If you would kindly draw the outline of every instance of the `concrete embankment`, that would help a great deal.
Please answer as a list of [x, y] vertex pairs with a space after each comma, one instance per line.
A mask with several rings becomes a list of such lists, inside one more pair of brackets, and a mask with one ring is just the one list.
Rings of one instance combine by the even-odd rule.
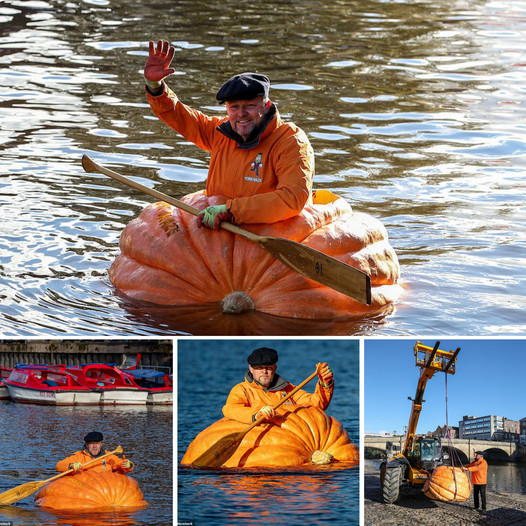
[[14, 367], [16, 363], [41, 364], [55, 365], [59, 364], [70, 365], [79, 365], [85, 363], [114, 363], [119, 366], [127, 362], [133, 362], [138, 353], [142, 355], [138, 366], [172, 367], [173, 351], [173, 344], [171, 340], [11, 340], [0, 340], [0, 366], [9, 367]]
[[444, 525], [459, 526], [477, 525], [488, 526], [517, 526], [526, 524], [526, 496], [496, 491], [487, 491], [487, 511], [484, 515], [473, 509], [473, 497], [462, 503], [449, 503], [432, 500], [426, 497], [422, 491], [411, 488], [403, 488], [401, 498], [397, 504], [383, 504], [379, 471], [373, 467], [366, 465], [364, 481], [364, 526], [440, 526]]

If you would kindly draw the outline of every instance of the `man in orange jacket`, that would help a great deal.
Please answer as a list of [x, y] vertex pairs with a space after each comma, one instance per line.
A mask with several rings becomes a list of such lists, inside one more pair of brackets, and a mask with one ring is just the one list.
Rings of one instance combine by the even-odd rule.
[[[90, 432], [84, 438], [84, 448], [56, 464], [56, 471], [63, 472], [73, 468], [75, 472], [83, 470], [82, 465], [109, 452], [103, 450], [103, 435], [99, 432]], [[122, 459], [113, 454], [102, 459], [100, 463], [94, 463], [86, 469], [98, 472], [110, 471], [115, 471], [126, 474], [132, 471], [134, 467], [133, 463], [124, 457]]]
[[486, 513], [486, 496], [487, 474], [488, 467], [487, 463], [484, 459], [482, 450], [475, 452], [475, 460], [469, 464], [465, 466], [465, 470], [472, 472], [472, 479], [474, 494], [474, 508], [478, 510], [479, 508], [479, 494], [481, 498], [482, 513]]
[[182, 103], [171, 89], [165, 84], [164, 79], [175, 71], [170, 65], [174, 54], [174, 47], [166, 41], [159, 40], [156, 45], [151, 41], [149, 45], [149, 55], [144, 70], [147, 99], [153, 112], [164, 122], [197, 146], [211, 154], [206, 187], [207, 196], [224, 196], [226, 203], [208, 207], [202, 213], [201, 225], [218, 229], [221, 221], [240, 223], [273, 223], [298, 215], [306, 205], [312, 201], [311, 193], [314, 170], [314, 154], [306, 134], [294, 124], [283, 122], [276, 107], [268, 98], [270, 81], [265, 75], [249, 72], [233, 76], [221, 88], [216, 96], [218, 102], [226, 104], [227, 117], [211, 117]]
[[[247, 359], [249, 367], [245, 375], [245, 381], [233, 387], [223, 408], [223, 413], [225, 417], [248, 424], [253, 422], [262, 416], [266, 417], [265, 421], [269, 421], [277, 414], [272, 407], [296, 387], [276, 373], [278, 357], [277, 351], [270, 348], [262, 347], [253, 351]], [[332, 398], [334, 387], [333, 373], [327, 364], [323, 363], [319, 373], [319, 380], [313, 394], [300, 390], [285, 402], [284, 407], [288, 404], [293, 404], [307, 406], [314, 406], [326, 411]]]

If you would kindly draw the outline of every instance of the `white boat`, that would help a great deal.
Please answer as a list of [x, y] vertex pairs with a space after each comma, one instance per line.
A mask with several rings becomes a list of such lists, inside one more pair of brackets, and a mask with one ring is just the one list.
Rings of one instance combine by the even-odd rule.
[[17, 368], [12, 370], [8, 378], [3, 381], [7, 387], [11, 399], [16, 402], [30, 403], [50, 405], [99, 405], [101, 397], [101, 390], [93, 389], [78, 382], [74, 376], [64, 371], [62, 366], [53, 367], [41, 366], [29, 366], [25, 368]]
[[163, 372], [153, 369], [139, 369], [132, 368], [121, 371], [126, 375], [131, 375], [136, 383], [142, 388], [147, 390], [148, 392], [147, 404], [162, 405], [160, 404], [167, 405], [173, 404], [173, 383], [171, 377]]

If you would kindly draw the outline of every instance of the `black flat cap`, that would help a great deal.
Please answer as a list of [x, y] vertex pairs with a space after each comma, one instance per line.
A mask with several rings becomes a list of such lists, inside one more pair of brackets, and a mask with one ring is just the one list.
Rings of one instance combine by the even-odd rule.
[[268, 97], [270, 85], [270, 81], [268, 77], [264, 75], [256, 73], [247, 72], [234, 76], [224, 83], [218, 92], [216, 98], [222, 105], [225, 101], [238, 100], [249, 100], [259, 96]]
[[477, 451], [476, 450], [475, 455], [482, 455], [483, 457], [484, 453], [484, 452], [481, 451]]
[[91, 442], [99, 442], [103, 441], [103, 437], [102, 433], [93, 431], [94, 432], [89, 432], [84, 438], [84, 442], [88, 443]]
[[253, 351], [247, 359], [247, 362], [252, 366], [271, 365], [275, 364], [278, 360], [278, 354], [276, 350], [269, 348], [265, 347], [261, 347]]

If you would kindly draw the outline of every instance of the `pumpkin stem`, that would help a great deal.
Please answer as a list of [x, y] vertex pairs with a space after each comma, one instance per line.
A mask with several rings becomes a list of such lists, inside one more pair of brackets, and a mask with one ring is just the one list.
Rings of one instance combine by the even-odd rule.
[[255, 310], [255, 305], [252, 299], [246, 292], [242, 291], [234, 291], [223, 298], [222, 305], [223, 313], [237, 314], [251, 310]]
[[317, 450], [312, 453], [311, 458], [311, 462], [315, 464], [329, 464], [333, 460], [333, 456], [329, 453], [324, 451]]

